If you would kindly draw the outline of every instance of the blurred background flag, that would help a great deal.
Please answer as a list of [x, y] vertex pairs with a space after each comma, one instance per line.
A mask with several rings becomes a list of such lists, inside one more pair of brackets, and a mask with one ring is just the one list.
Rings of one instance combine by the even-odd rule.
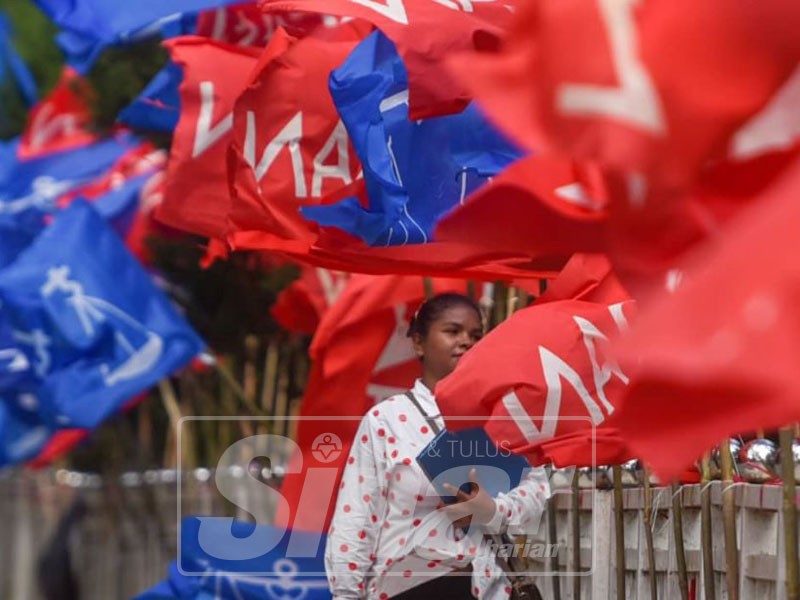
[[91, 182], [114, 165], [138, 141], [127, 134], [101, 141], [27, 160], [13, 160], [5, 177], [0, 180], [0, 267], [9, 264], [33, 239], [44, 226], [45, 215], [53, 211], [60, 197]]
[[182, 71], [180, 67], [170, 60], [156, 75], [139, 95], [119, 114], [118, 121], [135, 128], [172, 133], [178, 122], [180, 111], [179, 87], [182, 77]]
[[26, 102], [30, 105], [34, 104], [38, 98], [38, 92], [36, 84], [27, 66], [15, 49], [11, 41], [12, 33], [12, 28], [4, 13], [0, 11], [0, 85], [4, 84], [9, 76], [14, 80], [15, 85]]
[[[322, 534], [286, 530], [282, 528], [235, 521], [225, 525], [229, 539], [246, 538], [253, 535], [275, 537], [276, 547], [251, 560], [226, 561], [209, 554], [198, 542], [204, 519], [200, 517], [186, 517], [181, 524], [180, 566], [176, 563], [170, 564], [168, 579], [138, 596], [133, 600], [159, 600], [163, 599], [200, 600], [206, 599], [233, 600], [264, 598], [294, 598], [306, 600], [330, 599], [323, 558], [326, 537]], [[290, 540], [292, 549], [301, 549], [305, 557], [287, 556]], [[243, 575], [239, 573], [266, 573], [262, 576]], [[185, 575], [197, 572], [203, 575]]]
[[95, 427], [129, 399], [186, 364], [204, 348], [203, 342], [123, 245], [122, 241], [91, 206], [79, 200], [57, 215], [53, 221], [11, 265], [0, 271], [1, 318], [8, 320], [40, 383], [35, 392], [34, 402], [46, 421], [62, 427]]
[[105, 47], [111, 45], [129, 43], [164, 33], [168, 35], [187, 33], [193, 29], [196, 15], [201, 10], [232, 4], [235, 0], [173, 0], [166, 2], [159, 0], [144, 0], [130, 5], [111, 0], [35, 0], [36, 4], [63, 30], [56, 38], [71, 65], [81, 73], [87, 72]]

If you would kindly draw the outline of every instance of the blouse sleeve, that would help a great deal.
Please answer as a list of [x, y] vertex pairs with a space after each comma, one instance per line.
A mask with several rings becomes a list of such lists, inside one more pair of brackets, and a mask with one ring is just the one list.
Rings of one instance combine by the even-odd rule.
[[546, 503], [551, 495], [550, 486], [545, 469], [541, 467], [533, 467], [526, 475], [517, 487], [506, 493], [499, 493], [496, 497], [496, 513], [492, 520], [483, 527], [489, 533], [502, 533], [507, 531], [514, 535], [520, 535], [534, 533], [538, 530], [541, 517], [546, 508]]
[[384, 449], [379, 436], [374, 434], [377, 430], [375, 418], [369, 414], [362, 419], [352, 445], [342, 478], [325, 550], [325, 564], [330, 587], [334, 598], [366, 598], [366, 577], [374, 562], [380, 528], [385, 512], [385, 460], [383, 456]]

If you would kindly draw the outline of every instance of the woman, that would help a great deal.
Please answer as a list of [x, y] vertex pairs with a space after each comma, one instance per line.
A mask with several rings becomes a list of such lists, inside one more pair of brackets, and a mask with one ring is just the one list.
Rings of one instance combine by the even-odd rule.
[[[518, 530], [538, 522], [550, 492], [543, 469], [533, 469], [517, 488], [493, 498], [475, 485], [470, 494], [458, 493], [459, 503], [445, 507], [414, 459], [434, 437], [434, 430], [445, 427], [432, 392], [437, 382], [452, 372], [462, 357], [483, 335], [479, 307], [468, 297], [451, 293], [438, 295], [421, 305], [408, 331], [422, 366], [422, 376], [408, 394], [396, 395], [376, 405], [362, 419], [344, 471], [326, 547], [326, 569], [334, 598], [423, 598], [440, 596], [448, 598], [508, 598], [511, 589], [484, 540], [484, 531]], [[463, 572], [463, 577], [444, 576], [453, 572]]]

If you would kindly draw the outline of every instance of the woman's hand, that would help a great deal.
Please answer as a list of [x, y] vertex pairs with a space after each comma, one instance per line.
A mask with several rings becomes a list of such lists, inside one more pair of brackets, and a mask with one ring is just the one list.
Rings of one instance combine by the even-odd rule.
[[454, 527], [460, 527], [465, 528], [469, 526], [473, 519], [475, 523], [482, 525], [490, 522], [495, 515], [496, 511], [495, 501], [480, 485], [477, 479], [476, 469], [472, 468], [469, 474], [470, 492], [468, 493], [448, 483], [443, 484], [447, 491], [456, 497], [456, 503], [444, 506], [442, 509], [453, 522]]

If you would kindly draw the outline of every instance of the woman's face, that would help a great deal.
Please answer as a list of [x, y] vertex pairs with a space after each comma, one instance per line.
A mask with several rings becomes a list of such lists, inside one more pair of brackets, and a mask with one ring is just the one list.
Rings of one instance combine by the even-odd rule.
[[418, 356], [422, 359], [423, 369], [423, 380], [426, 384], [435, 383], [453, 371], [460, 357], [478, 341], [483, 335], [481, 320], [475, 309], [467, 305], [458, 304], [444, 310], [437, 319], [431, 322], [427, 334], [423, 337], [417, 334], [413, 338], [414, 348]]

